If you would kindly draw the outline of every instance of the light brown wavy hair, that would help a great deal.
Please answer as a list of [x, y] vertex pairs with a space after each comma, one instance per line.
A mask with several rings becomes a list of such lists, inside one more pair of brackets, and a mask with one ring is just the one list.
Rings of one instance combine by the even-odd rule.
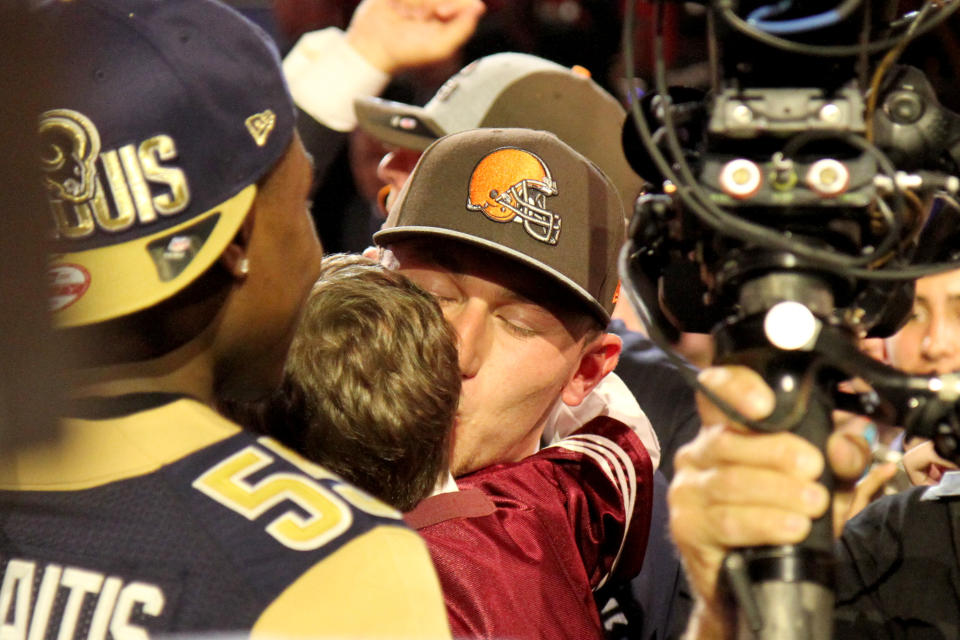
[[461, 389], [455, 335], [432, 296], [405, 277], [359, 255], [335, 254], [324, 258], [322, 273], [310, 294], [286, 364], [282, 388], [264, 401], [226, 407], [226, 412], [250, 429], [270, 435], [400, 510], [406, 512], [431, 493], [441, 475], [447, 472], [452, 428]]

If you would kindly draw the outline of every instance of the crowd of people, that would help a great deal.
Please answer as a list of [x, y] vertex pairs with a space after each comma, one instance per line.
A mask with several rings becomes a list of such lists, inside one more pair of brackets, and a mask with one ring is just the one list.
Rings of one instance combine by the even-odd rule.
[[[838, 525], [835, 630], [838, 637], [956, 637], [960, 632], [960, 502], [946, 489], [927, 492], [957, 465], [937, 455], [931, 442], [905, 440], [897, 426], [865, 424], [836, 432], [825, 454], [795, 434], [747, 432], [690, 387], [678, 365], [647, 337], [621, 294], [617, 263], [634, 201], [644, 185], [623, 154], [624, 102], [586, 69], [528, 53], [502, 51], [463, 61], [461, 53], [488, 9], [481, 0], [361, 0], [344, 28], [310, 29], [288, 48], [270, 29], [291, 21], [257, 4], [216, 0], [49, 0], [22, 9], [26, 37], [62, 44], [38, 56], [35, 40], [9, 53], [44, 82], [31, 84], [21, 103], [38, 117], [37, 201], [54, 228], [49, 239], [17, 227], [18, 279], [39, 280], [30, 258], [43, 246], [49, 290], [1, 318], [19, 340], [21, 316], [37, 327], [37, 301], [48, 301], [51, 332], [41, 322], [37, 355], [49, 378], [32, 399], [41, 428], [31, 438], [5, 439], [0, 459], [0, 629], [19, 638], [123, 638], [220, 633], [329, 638], [733, 638], [738, 616], [722, 581], [722, 559], [735, 547], [798, 543], [830, 505], [830, 494], [817, 480], [828, 463], [848, 490]], [[909, 373], [944, 375], [960, 369], [960, 270], [920, 279], [912, 313], [899, 333], [863, 349]], [[686, 336], [699, 381], [751, 420], [772, 412], [775, 395], [759, 375], [741, 366], [710, 367], [710, 340]], [[457, 62], [423, 107], [382, 96], [392, 78], [409, 69], [446, 68]], [[900, 470], [917, 488], [870, 502], [899, 470], [894, 464], [866, 470], [872, 445], [903, 452]], [[346, 150], [358, 189], [350, 208], [315, 195], [339, 181], [335, 166]], [[22, 406], [9, 402], [37, 373], [2, 387], [0, 427], [24, 425]], [[315, 228], [345, 217], [335, 227], [338, 252], [326, 254]]]

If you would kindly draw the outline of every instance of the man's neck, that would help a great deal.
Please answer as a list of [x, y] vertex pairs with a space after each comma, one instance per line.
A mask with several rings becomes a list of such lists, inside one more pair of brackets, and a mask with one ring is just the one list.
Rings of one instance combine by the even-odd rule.
[[77, 397], [100, 396], [113, 396], [134, 393], [164, 392], [189, 395], [209, 405], [214, 403], [214, 366], [209, 337], [204, 333], [167, 354], [149, 360], [78, 369], [70, 374], [71, 395]]

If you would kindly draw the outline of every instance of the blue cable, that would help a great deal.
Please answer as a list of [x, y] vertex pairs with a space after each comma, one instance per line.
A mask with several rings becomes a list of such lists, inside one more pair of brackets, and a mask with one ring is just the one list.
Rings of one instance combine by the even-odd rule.
[[764, 18], [780, 14], [792, 6], [792, 1], [786, 0], [777, 4], [756, 8], [747, 18], [747, 22], [753, 26], [767, 33], [780, 35], [800, 33], [819, 29], [837, 24], [850, 15], [855, 7], [859, 4], [859, 0], [848, 0], [842, 3], [836, 8], [816, 15], [781, 21], [769, 21]]
[[782, 1], [774, 5], [768, 5], [759, 7], [753, 10], [747, 17], [747, 22], [753, 24], [781, 14], [790, 9], [793, 5], [793, 0], [780, 0]]

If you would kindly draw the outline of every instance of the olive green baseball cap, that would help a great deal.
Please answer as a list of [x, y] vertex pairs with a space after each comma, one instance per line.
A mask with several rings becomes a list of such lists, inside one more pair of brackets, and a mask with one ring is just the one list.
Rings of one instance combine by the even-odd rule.
[[630, 207], [644, 183], [628, 164], [621, 142], [627, 114], [617, 99], [592, 80], [588, 71], [581, 67], [568, 68], [540, 57], [506, 51], [475, 60], [449, 79], [424, 107], [370, 97], [359, 98], [354, 102], [360, 128], [383, 142], [407, 149], [423, 150], [441, 136], [476, 128], [519, 127], [549, 131], [600, 166], [618, 189], [625, 208]]
[[442, 137], [426, 149], [394, 205], [383, 229], [373, 236], [380, 247], [409, 238], [447, 238], [477, 246], [518, 261], [550, 277], [584, 303], [584, 309], [605, 325], [609, 320], [618, 293], [617, 256], [625, 236], [625, 223], [620, 198], [614, 185], [595, 164], [550, 132], [515, 128], [507, 129], [477, 129]]

